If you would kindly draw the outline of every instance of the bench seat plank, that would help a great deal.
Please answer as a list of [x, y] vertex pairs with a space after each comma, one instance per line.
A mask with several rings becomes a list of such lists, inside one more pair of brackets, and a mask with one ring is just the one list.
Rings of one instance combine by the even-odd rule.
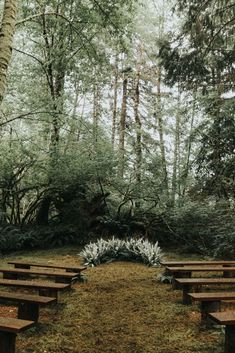
[[47, 270], [43, 271], [27, 269], [12, 269], [0, 268], [0, 272], [4, 273], [26, 275], [39, 275], [46, 276], [59, 277], [71, 279], [76, 277], [80, 274], [79, 273], [71, 272], [67, 272], [51, 271]]
[[35, 322], [27, 320], [24, 320], [12, 318], [6, 318], [0, 317], [0, 331], [7, 332], [18, 333], [23, 331], [31, 327], [35, 324]]
[[193, 272], [217, 272], [221, 271], [226, 272], [230, 272], [235, 271], [235, 266], [231, 267], [215, 266], [217, 267], [211, 266], [189, 266], [177, 267], [173, 267], [167, 266], [166, 269], [167, 271], [172, 272]]
[[214, 266], [230, 265], [234, 265], [235, 267], [235, 261], [212, 261], [205, 261], [201, 260], [203, 261], [165, 261], [161, 262], [161, 265], [164, 266], [202, 266], [211, 266], [216, 265]]
[[221, 312], [211, 313], [210, 312], [209, 317], [215, 321], [219, 324], [224, 325], [235, 325], [235, 311], [228, 311], [224, 312]]
[[23, 293], [17, 293], [0, 291], [0, 300], [7, 300], [16, 302], [27, 303], [36, 303], [42, 305], [42, 306], [47, 304], [56, 302], [57, 300], [56, 298], [48, 297], [45, 296], [31, 295]]
[[8, 264], [11, 264], [17, 266], [27, 266], [32, 267], [30, 266], [36, 267], [53, 268], [57, 269], [61, 269], [70, 271], [79, 272], [86, 270], [88, 268], [85, 266], [78, 266], [60, 265], [56, 264], [40, 263], [31, 262], [29, 261], [17, 260], [15, 261], [9, 261]]
[[70, 284], [58, 283], [49, 282], [37, 281], [30, 281], [18, 280], [0, 279], [0, 285], [8, 287], [18, 287], [36, 289], [45, 289], [60, 290], [64, 290], [72, 287], [71, 286]]
[[235, 299], [235, 292], [211, 292], [209, 293], [188, 293], [188, 294], [193, 300], [198, 301], [209, 301], [222, 300], [231, 299], [229, 300]]
[[176, 278], [175, 281], [180, 284], [183, 285], [198, 285], [196, 284], [200, 285], [221, 284], [226, 284], [230, 285], [231, 284], [235, 284], [235, 278]]

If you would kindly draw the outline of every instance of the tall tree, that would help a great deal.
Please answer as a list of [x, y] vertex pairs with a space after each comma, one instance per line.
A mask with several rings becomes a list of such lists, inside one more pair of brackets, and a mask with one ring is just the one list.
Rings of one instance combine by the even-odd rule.
[[165, 192], [166, 190], [167, 195], [169, 195], [169, 189], [167, 165], [165, 150], [164, 129], [163, 123], [162, 104], [161, 79], [162, 81], [162, 70], [160, 66], [157, 71], [157, 94], [155, 106], [155, 111], [154, 115], [157, 121], [158, 130], [159, 136], [159, 142], [161, 154], [161, 161], [163, 176], [162, 174], [163, 180], [163, 185]]
[[119, 156], [119, 174], [121, 178], [123, 178], [124, 172], [125, 151], [125, 135], [126, 127], [127, 107], [127, 97], [128, 93], [127, 91], [128, 83], [128, 79], [125, 74], [124, 74], [122, 86], [122, 103], [120, 119], [119, 130], [119, 148], [118, 146], [119, 152], [118, 150]]
[[4, 97], [6, 86], [6, 82], [7, 72], [11, 57], [12, 53], [13, 36], [14, 36], [16, 22], [16, 18], [17, 0], [5, 0], [4, 3], [3, 15], [1, 23], [0, 34], [0, 105]]

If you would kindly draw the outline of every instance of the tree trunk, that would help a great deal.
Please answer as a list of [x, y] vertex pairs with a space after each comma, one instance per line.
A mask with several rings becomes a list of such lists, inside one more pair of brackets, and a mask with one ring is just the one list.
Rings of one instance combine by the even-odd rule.
[[[59, 145], [61, 119], [63, 111], [63, 102], [64, 86], [66, 66], [65, 47], [65, 40], [63, 30], [60, 28], [56, 33], [58, 45], [58, 49], [54, 47], [54, 37], [55, 33], [51, 34], [49, 30], [50, 26], [47, 22], [45, 14], [42, 18], [42, 32], [45, 44], [45, 69], [48, 86], [52, 101], [53, 110], [54, 112], [52, 115], [52, 127], [50, 149], [50, 154], [52, 158], [56, 160], [57, 151], [58, 143]], [[59, 55], [53, 58], [53, 51], [57, 49], [59, 54]], [[60, 15], [59, 8], [57, 8], [56, 11], [58, 15]]]
[[122, 104], [120, 121], [119, 134], [119, 174], [121, 178], [123, 178], [124, 172], [124, 167], [125, 147], [125, 134], [126, 124], [127, 104], [127, 93], [128, 79], [126, 78], [124, 78], [123, 83], [123, 89]]
[[100, 113], [100, 96], [99, 87], [97, 83], [96, 82], [93, 86], [93, 138], [94, 146], [97, 142], [98, 138], [98, 124]]
[[114, 92], [113, 105], [112, 124], [112, 135], [111, 139], [112, 145], [114, 148], [115, 141], [116, 129], [117, 111], [117, 103], [118, 85], [118, 67], [117, 56], [116, 58], [115, 66], [114, 81], [113, 88]]
[[173, 207], [175, 204], [176, 195], [177, 187], [179, 182], [179, 178], [177, 176], [177, 170], [179, 170], [179, 155], [180, 135], [180, 97], [179, 95], [178, 104], [176, 115], [175, 132], [174, 152], [173, 166], [172, 183], [171, 202]]
[[[136, 172], [137, 193], [137, 198], [141, 197], [140, 196], [140, 192], [141, 174], [142, 157], [142, 153], [141, 138], [142, 138], [141, 133], [141, 126], [142, 128], [139, 111], [140, 97], [140, 73], [138, 69], [136, 76], [135, 85], [134, 109], [135, 119], [136, 140], [135, 146], [136, 152], [136, 166], [135, 164]], [[139, 200], [136, 204], [137, 207], [139, 207]]]
[[12, 54], [12, 48], [13, 38], [15, 30], [16, 19], [17, 1], [15, 0], [5, 0], [2, 21], [0, 31], [0, 105], [4, 97], [6, 86], [6, 80], [7, 72], [10, 61]]
[[36, 220], [37, 225], [41, 225], [45, 226], [48, 225], [49, 217], [49, 211], [51, 203], [51, 198], [49, 195], [45, 195], [42, 201], [41, 201], [39, 209], [37, 213]]
[[158, 124], [158, 128], [160, 144], [161, 157], [163, 174], [163, 185], [165, 190], [167, 194], [167, 196], [169, 195], [168, 178], [167, 166], [165, 152], [165, 145], [163, 127], [162, 110], [161, 103], [162, 105], [161, 98], [161, 68], [159, 67], [157, 74], [157, 91], [156, 110], [155, 114]]
[[84, 118], [84, 114], [86, 102], [86, 96], [84, 96], [83, 101], [81, 114], [79, 118], [78, 128], [77, 135], [77, 141], [80, 141], [81, 136], [82, 132], [82, 126], [84, 122], [83, 123]]
[[185, 164], [183, 169], [182, 182], [182, 197], [184, 198], [187, 188], [187, 181], [189, 173], [190, 167], [190, 161], [192, 145], [192, 134], [194, 126], [195, 115], [196, 105], [196, 92], [194, 92], [193, 97], [192, 115], [191, 118], [189, 135], [186, 147], [186, 159]]

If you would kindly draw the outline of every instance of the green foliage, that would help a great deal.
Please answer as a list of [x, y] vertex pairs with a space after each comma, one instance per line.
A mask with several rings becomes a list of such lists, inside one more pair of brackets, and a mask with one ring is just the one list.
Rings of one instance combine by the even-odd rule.
[[221, 257], [233, 256], [233, 249], [232, 244], [235, 237], [235, 230], [234, 209], [227, 201], [221, 201], [216, 203], [208, 200], [208, 202], [188, 202], [182, 207], [170, 211], [163, 216], [166, 221], [167, 227], [164, 228], [159, 240], [162, 245], [167, 246], [171, 245], [182, 249], [183, 251], [200, 253], [209, 256]]
[[8, 225], [10, 226], [0, 227], [0, 251], [3, 253], [8, 253], [16, 250], [31, 249], [43, 249], [48, 248], [61, 247], [67, 245], [76, 244], [83, 245], [89, 240], [88, 235], [84, 236], [80, 235], [77, 228], [73, 226], [69, 225], [65, 225], [45, 227], [33, 227], [22, 229], [16, 226]]
[[203, 87], [205, 91], [210, 89], [222, 81], [225, 91], [232, 87], [232, 72], [234, 72], [233, 63], [234, 39], [233, 23], [234, 19], [234, 5], [233, 0], [223, 1], [216, 1], [212, 0], [204, 2], [200, 0], [177, 0], [175, 8], [183, 19], [183, 24], [181, 28], [180, 35], [175, 36], [174, 40], [170, 39], [161, 44], [161, 48], [160, 55], [167, 72], [167, 81], [172, 84], [178, 82], [189, 85], [191, 87]]
[[166, 272], [161, 273], [157, 276], [157, 280], [161, 283], [171, 284], [173, 279], [173, 277], [170, 273], [169, 275], [169, 272], [165, 271]]
[[235, 196], [235, 186], [234, 182], [235, 178], [235, 153], [235, 122], [234, 115], [235, 103], [233, 99], [222, 99], [216, 96], [206, 98], [205, 107], [208, 117], [206, 124], [203, 129], [201, 140], [201, 145], [197, 159], [198, 170], [197, 177], [197, 183], [195, 189], [196, 193], [200, 190], [203, 195], [215, 195], [217, 199], [222, 198], [230, 198]]
[[27, 241], [28, 237], [28, 235], [22, 232], [19, 228], [10, 225], [5, 227], [0, 227], [0, 251], [3, 252], [7, 252], [15, 250], [19, 250], [23, 248], [24, 248], [25, 241]]
[[25, 234], [28, 236], [23, 244], [25, 248], [37, 248], [59, 247], [79, 242], [78, 236], [76, 231], [73, 227], [69, 226], [54, 226], [49, 227], [39, 227], [29, 231]]
[[215, 238], [214, 245], [215, 250], [214, 251], [214, 256], [216, 257], [233, 260], [235, 256], [235, 230], [231, 230], [231, 232], [226, 234], [217, 235]]

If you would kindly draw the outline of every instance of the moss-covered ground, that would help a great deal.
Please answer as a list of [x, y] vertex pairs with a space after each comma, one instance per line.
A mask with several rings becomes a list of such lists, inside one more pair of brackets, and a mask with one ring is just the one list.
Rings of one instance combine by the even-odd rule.
[[[124, 262], [115, 262], [86, 270], [87, 283], [74, 283], [72, 291], [61, 294], [58, 305], [54, 305], [50, 308], [40, 308], [40, 322], [37, 327], [17, 336], [17, 353], [166, 353], [223, 353], [223, 332], [221, 328], [207, 330], [200, 327], [200, 314], [197, 306], [185, 306], [181, 304], [182, 291], [173, 291], [171, 285], [158, 283], [156, 277], [163, 269], [150, 268], [140, 264]], [[2, 266], [10, 259], [27, 259], [37, 261], [50, 261], [62, 264], [80, 264], [82, 260], [77, 257], [78, 249], [65, 248], [58, 250], [16, 254], [2, 260]], [[13, 307], [0, 306], [0, 315], [15, 317], [17, 310]]]

